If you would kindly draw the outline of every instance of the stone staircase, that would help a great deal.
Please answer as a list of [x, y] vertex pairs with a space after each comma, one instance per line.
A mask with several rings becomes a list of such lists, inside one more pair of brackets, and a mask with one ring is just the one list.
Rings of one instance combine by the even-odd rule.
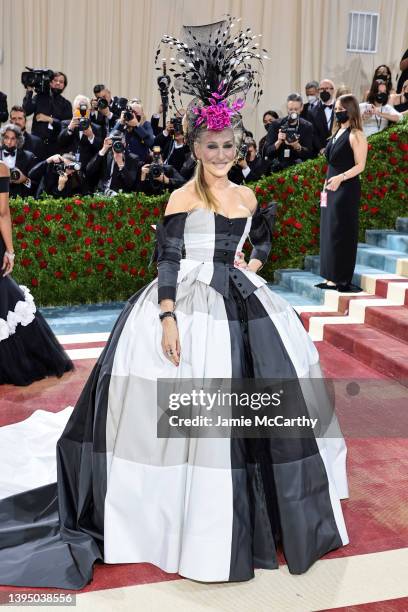
[[408, 385], [408, 218], [399, 218], [395, 230], [366, 230], [366, 242], [358, 245], [357, 262], [353, 282], [365, 289], [361, 294], [339, 293], [333, 290], [323, 291], [313, 286], [323, 280], [319, 275], [319, 256], [310, 256], [305, 258], [305, 269], [279, 270], [275, 273], [275, 283], [269, 286], [289, 301], [300, 315], [313, 340], [319, 344], [328, 345], [340, 351], [356, 362], [355, 366], [358, 371], [364, 366], [377, 375], [394, 378]]

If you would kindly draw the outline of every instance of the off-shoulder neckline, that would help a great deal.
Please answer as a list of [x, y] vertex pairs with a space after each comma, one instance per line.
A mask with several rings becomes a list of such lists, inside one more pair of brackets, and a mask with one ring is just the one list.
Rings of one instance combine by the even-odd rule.
[[196, 207], [186, 213], [189, 215], [198, 210], [203, 210], [218, 216], [220, 216], [228, 220], [243, 219], [249, 219], [253, 218], [253, 215], [246, 216], [230, 217], [218, 212], [212, 211], [206, 208], [202, 207]]

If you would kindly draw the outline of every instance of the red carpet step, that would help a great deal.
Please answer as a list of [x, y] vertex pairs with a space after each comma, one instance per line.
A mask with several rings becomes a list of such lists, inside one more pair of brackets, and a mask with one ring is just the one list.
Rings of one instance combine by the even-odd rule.
[[365, 319], [365, 323], [402, 341], [408, 343], [408, 308], [404, 306], [385, 306], [383, 307], [370, 307], [366, 308]]
[[368, 325], [351, 324], [337, 325], [327, 324], [324, 329], [324, 340], [343, 350], [368, 366], [388, 376], [408, 384], [408, 344], [394, 338]]

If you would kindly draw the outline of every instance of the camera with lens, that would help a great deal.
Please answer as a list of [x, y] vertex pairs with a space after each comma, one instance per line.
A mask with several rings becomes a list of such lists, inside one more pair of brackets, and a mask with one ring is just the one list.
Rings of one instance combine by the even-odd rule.
[[86, 104], [81, 104], [79, 107], [80, 118], [79, 121], [79, 129], [80, 131], [84, 131], [88, 129], [89, 128], [91, 124], [90, 120], [87, 116], [86, 118], [87, 111], [88, 109]]
[[73, 170], [78, 172], [81, 168], [81, 166], [80, 162], [71, 162], [67, 164], [65, 164], [62, 160], [61, 162], [55, 163], [54, 166], [55, 171], [60, 175], [58, 176], [64, 176], [67, 169], [68, 170]]
[[25, 88], [29, 87], [33, 87], [37, 94], [42, 93], [50, 93], [50, 83], [54, 77], [54, 73], [52, 70], [34, 69], [26, 67], [27, 71], [22, 72], [21, 77], [21, 82]]
[[170, 119], [170, 122], [175, 133], [182, 134], [183, 132], [182, 122], [182, 118], [178, 117], [175, 117]]
[[97, 99], [97, 102], [96, 107], [98, 111], [108, 108], [109, 104], [107, 100], [105, 98], [101, 97]]
[[158, 146], [153, 146], [153, 159], [149, 169], [149, 175], [152, 179], [156, 179], [163, 174], [163, 164], [161, 160], [161, 148]]
[[125, 150], [125, 146], [123, 142], [123, 138], [122, 133], [116, 130], [112, 132], [109, 136], [109, 137], [112, 141], [112, 150], [116, 153], [124, 153]]
[[243, 142], [240, 147], [237, 159], [238, 159], [238, 161], [245, 159], [248, 153], [248, 144], [244, 142]]
[[10, 177], [11, 181], [15, 182], [19, 180], [21, 176], [21, 172], [16, 168], [14, 168], [10, 170]]
[[280, 128], [283, 133], [285, 133], [287, 143], [292, 143], [300, 139], [299, 128], [299, 114], [296, 112], [289, 113], [287, 118]]

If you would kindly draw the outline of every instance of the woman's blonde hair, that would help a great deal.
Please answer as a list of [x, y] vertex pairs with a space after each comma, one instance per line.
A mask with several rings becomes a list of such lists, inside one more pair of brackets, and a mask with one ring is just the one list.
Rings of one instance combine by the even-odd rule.
[[215, 212], [218, 210], [219, 205], [218, 201], [212, 193], [208, 185], [205, 180], [204, 173], [204, 168], [202, 163], [200, 159], [198, 159], [197, 162], [194, 175], [194, 184], [196, 192], [200, 200], [202, 200], [205, 205], [205, 207]]

